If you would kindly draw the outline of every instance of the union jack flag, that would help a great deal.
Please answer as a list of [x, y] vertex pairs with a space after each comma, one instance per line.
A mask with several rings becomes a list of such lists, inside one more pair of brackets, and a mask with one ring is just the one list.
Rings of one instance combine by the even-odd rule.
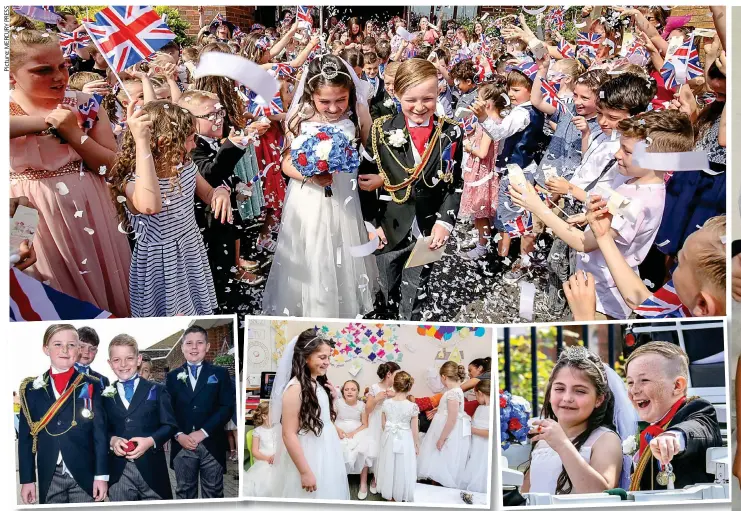
[[26, 5], [22, 6], [12, 6], [12, 9], [19, 14], [34, 21], [38, 21], [47, 24], [56, 24], [60, 17], [55, 11], [53, 6], [31, 6]]
[[577, 56], [574, 48], [566, 39], [563, 39], [557, 43], [557, 50], [564, 58], [569, 59], [573, 59]]
[[514, 219], [504, 223], [505, 231], [512, 237], [519, 237], [532, 231], [532, 215], [526, 211], [523, 214], [519, 215]]
[[463, 118], [461, 122], [461, 126], [463, 129], [466, 135], [472, 134], [475, 130], [478, 123], [478, 118], [474, 115], [470, 115], [470, 116]]
[[644, 66], [648, 63], [649, 59], [649, 54], [645, 47], [641, 44], [639, 40], [634, 40], [629, 46], [626, 53], [626, 57], [630, 63], [642, 66]]
[[653, 294], [635, 309], [636, 314], [646, 318], [691, 317], [691, 313], [687, 307], [683, 305], [679, 298], [673, 285], [673, 281], [671, 280], [660, 289]]
[[522, 62], [513, 68], [514, 69], [519, 71], [532, 81], [535, 77], [537, 73], [538, 67], [536, 63], [532, 61]]
[[602, 38], [602, 35], [591, 32], [579, 32], [577, 36], [576, 43], [578, 48], [577, 53], [586, 52], [591, 57], [596, 56], [598, 50], [600, 46], [600, 42]]
[[111, 67], [118, 72], [132, 66], [158, 50], [170, 41], [174, 39], [175, 35], [162, 20], [153, 8], [145, 6], [111, 6], [103, 9], [96, 14], [96, 23], [86, 25], [87, 30]]
[[552, 30], [563, 30], [565, 26], [564, 18], [565, 10], [563, 7], [555, 7], [547, 14], [546, 21]]
[[113, 317], [110, 312], [102, 310], [91, 304], [72, 297], [54, 289], [14, 268], [10, 268], [10, 321], [75, 320], [106, 318]]
[[565, 109], [563, 103], [559, 100], [558, 96], [558, 92], [560, 88], [560, 84], [550, 82], [546, 80], [541, 80], [541, 91], [543, 95], [543, 100], [549, 105], [555, 108], [556, 111], [563, 112]]
[[221, 13], [217, 13], [213, 20], [211, 24], [217, 23], [218, 24], [223, 24], [224, 20], [223, 15], [222, 17]]
[[282, 101], [279, 91], [271, 100], [270, 103], [266, 103], [261, 97], [251, 92], [250, 95], [250, 99], [249, 110], [252, 115], [256, 117], [268, 117], [284, 113]]
[[97, 94], [93, 94], [91, 98], [84, 104], [78, 104], [78, 110], [80, 114], [81, 127], [86, 131], [92, 129], [97, 119], [98, 113], [103, 97]]
[[[684, 40], [682, 45], [675, 51], [673, 55], [669, 56], [660, 71], [666, 89], [672, 90], [692, 79], [698, 76], [702, 76], [704, 72], [700, 64], [699, 55], [693, 43], [693, 37], [689, 37]], [[677, 70], [682, 68], [684, 66], [684, 71], [683, 78], [678, 79], [677, 74]]]
[[65, 56], [68, 56], [77, 52], [78, 49], [86, 47], [91, 41], [90, 37], [86, 32], [81, 30], [82, 31], [70, 32], [60, 32], [59, 37], [60, 45]]
[[300, 23], [304, 25], [304, 28], [311, 28], [313, 25], [313, 19], [310, 13], [312, 6], [297, 6], [296, 15]]
[[268, 72], [276, 77], [284, 77], [293, 78], [293, 76], [296, 72], [296, 69], [285, 63], [274, 63]]

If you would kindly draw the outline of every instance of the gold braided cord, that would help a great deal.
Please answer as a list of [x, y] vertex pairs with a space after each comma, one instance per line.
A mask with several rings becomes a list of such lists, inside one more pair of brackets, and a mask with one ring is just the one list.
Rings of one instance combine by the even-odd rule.
[[[442, 173], [443, 164], [442, 157], [442, 146], [440, 138], [443, 128], [445, 122], [454, 123], [453, 121], [445, 117], [439, 118], [437, 126], [431, 138], [419, 164], [411, 168], [406, 167], [399, 161], [390, 149], [389, 153], [394, 160], [410, 177], [395, 185], [390, 180], [382, 165], [379, 155], [379, 135], [381, 145], [385, 145], [384, 140], [383, 123], [387, 120], [393, 117], [393, 115], [386, 115], [375, 120], [373, 124], [371, 134], [373, 154], [379, 171], [379, 175], [384, 179], [384, 189], [389, 192], [393, 201], [399, 204], [405, 203], [409, 199], [412, 189], [411, 184], [419, 178], [430, 157], [435, 144], [440, 144], [440, 154], [439, 169]], [[403, 198], [398, 198], [394, 193], [406, 187]], [[424, 184], [429, 188], [433, 188], [437, 183], [430, 185], [424, 178], [422, 174]], [[443, 181], [452, 182], [452, 176], [444, 176]]]
[[[35, 378], [31, 377], [24, 379], [19, 390], [21, 409], [29, 425], [30, 431], [33, 440], [32, 451], [35, 455], [37, 451], [38, 435], [44, 429], [50, 436], [55, 437], [63, 435], [77, 425], [76, 418], [76, 405], [74, 393], [86, 375], [80, 373], [72, 384], [73, 391], [67, 396], [72, 398], [73, 410], [72, 420], [69, 428], [60, 433], [53, 434], [47, 430], [46, 426], [53, 416], [61, 409], [62, 403], [57, 410], [53, 412], [46, 424], [43, 421], [48, 413], [56, 404], [56, 402], [52, 406], [44, 415], [41, 420], [34, 422], [29, 411], [26, 394], [28, 384], [33, 382]], [[51, 384], [49, 380], [45, 380], [47, 384]], [[95, 377], [90, 377], [98, 381], [100, 380]], [[83, 386], [88, 383], [82, 383]]]

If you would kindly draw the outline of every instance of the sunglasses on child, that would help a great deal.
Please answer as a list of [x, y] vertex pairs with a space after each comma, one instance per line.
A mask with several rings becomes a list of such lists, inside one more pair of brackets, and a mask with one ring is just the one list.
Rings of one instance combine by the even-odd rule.
[[222, 119], [226, 116], [226, 111], [220, 108], [219, 110], [201, 115], [192, 115], [198, 119], [205, 119], [213, 121], [217, 120]]

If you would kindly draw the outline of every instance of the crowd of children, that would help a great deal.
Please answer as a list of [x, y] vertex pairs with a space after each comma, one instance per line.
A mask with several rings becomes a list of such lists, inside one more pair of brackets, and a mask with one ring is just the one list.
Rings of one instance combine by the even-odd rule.
[[[259, 405], [253, 417], [255, 428], [247, 445], [247, 456], [254, 461], [244, 476], [245, 495], [255, 497], [283, 497], [350, 500], [348, 475], [361, 475], [357, 499], [366, 500], [369, 492], [397, 502], [414, 502], [418, 481], [485, 494], [489, 491], [490, 381], [491, 358], [473, 360], [467, 368], [450, 360], [439, 368], [440, 384], [445, 391], [431, 398], [415, 398], [410, 394], [415, 379], [395, 362], [386, 362], [379, 365], [377, 371], [379, 382], [372, 385], [361, 400], [359, 383], [350, 379], [337, 389], [327, 380], [326, 373], [330, 345], [311, 328], [293, 340], [283, 356], [292, 362], [290, 379], [283, 389], [274, 387], [270, 403], [264, 402]], [[421, 433], [422, 408], [433, 399], [437, 403]], [[310, 385], [314, 385], [316, 401], [299, 395]], [[271, 411], [270, 406], [281, 406], [280, 412]]]
[[[564, 13], [548, 9], [529, 21], [522, 15], [488, 13], [476, 19], [470, 31], [451, 22], [439, 27], [423, 17], [410, 26], [398, 16], [384, 25], [331, 17], [321, 31], [288, 13], [271, 28], [256, 23], [243, 31], [219, 15], [210, 24], [201, 11], [201, 29], [194, 45], [167, 44], [148, 59], [115, 75], [95, 45], [63, 53], [59, 37], [86, 31], [72, 13], [57, 10], [61, 21], [45, 30], [14, 12], [10, 45], [10, 195], [38, 210], [40, 219], [33, 242], [16, 249], [17, 266], [57, 290], [121, 317], [232, 312], [298, 316], [465, 319], [465, 303], [452, 303], [456, 288], [470, 302], [493, 291], [475, 283], [496, 281], [516, 290], [518, 282], [536, 283], [535, 313], [558, 319], [579, 315], [625, 319], [630, 316], [725, 314], [725, 266], [726, 18], [724, 7], [708, 7], [714, 29], [695, 30], [689, 19], [659, 7], [571, 7], [578, 36], [575, 41], [564, 38]], [[291, 142], [330, 124], [352, 139], [361, 156], [355, 172], [304, 178], [293, 165]], [[208, 52], [237, 54], [271, 72], [280, 87], [274, 98], [263, 98], [227, 76], [194, 76], [200, 58]], [[430, 250], [447, 247], [442, 262], [404, 267], [419, 237], [428, 237]], [[682, 153], [694, 151], [707, 155], [708, 168], [650, 168], [661, 152], [680, 167]], [[592, 312], [567, 306], [574, 294], [587, 297]], [[683, 64], [674, 57], [678, 46], [702, 57]], [[335, 194], [328, 199], [319, 192], [331, 184]]]

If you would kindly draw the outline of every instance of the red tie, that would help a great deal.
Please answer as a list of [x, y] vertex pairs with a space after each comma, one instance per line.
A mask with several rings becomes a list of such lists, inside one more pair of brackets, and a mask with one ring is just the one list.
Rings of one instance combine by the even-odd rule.
[[640, 442], [639, 455], [642, 455], [646, 448], [648, 447], [651, 440], [665, 431], [665, 426], [670, 423], [678, 411], [686, 402], [686, 397], [683, 397], [675, 403], [670, 410], [659, 422], [650, 425], [640, 433]]
[[413, 142], [420, 156], [424, 155], [425, 146], [429, 140], [432, 133], [433, 127], [431, 119], [427, 126], [417, 127], [408, 127], [409, 132]]
[[59, 394], [62, 394], [66, 388], [72, 376], [74, 371], [74, 366], [65, 372], [55, 374], [50, 371], [50, 375], [54, 382], [55, 388]]

